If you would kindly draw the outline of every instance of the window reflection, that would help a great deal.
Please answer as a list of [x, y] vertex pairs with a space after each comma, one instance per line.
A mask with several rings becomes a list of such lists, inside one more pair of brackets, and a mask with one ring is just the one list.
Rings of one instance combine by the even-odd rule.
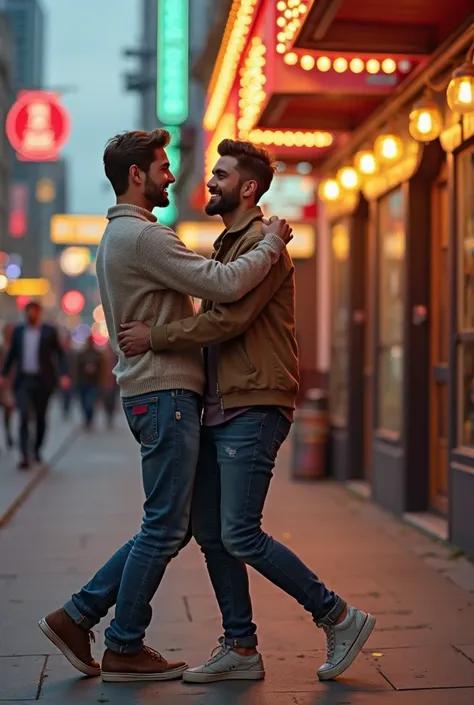
[[379, 218], [379, 261], [378, 276], [379, 308], [378, 314], [379, 322], [378, 357], [377, 361], [378, 373], [378, 427], [396, 433], [401, 433], [403, 405], [403, 296], [405, 245], [404, 214], [404, 202], [402, 190], [398, 189], [381, 200]]
[[331, 360], [330, 388], [331, 414], [334, 420], [340, 423], [346, 422], [347, 416], [348, 394], [348, 336], [349, 314], [349, 251], [350, 250], [348, 220], [343, 220], [332, 227], [332, 311]]

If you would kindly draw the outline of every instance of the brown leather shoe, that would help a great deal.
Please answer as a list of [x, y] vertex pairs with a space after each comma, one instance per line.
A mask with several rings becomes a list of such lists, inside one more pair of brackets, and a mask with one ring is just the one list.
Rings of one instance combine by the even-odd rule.
[[82, 673], [88, 676], [99, 676], [101, 672], [100, 664], [94, 659], [91, 653], [91, 640], [95, 641], [93, 632], [84, 629], [78, 626], [67, 614], [63, 609], [59, 609], [40, 620], [39, 626], [45, 635], [66, 657], [71, 664]]
[[188, 666], [185, 662], [169, 662], [157, 652], [149, 647], [143, 646], [139, 652], [131, 654], [121, 654], [107, 649], [104, 654], [102, 665], [102, 680], [106, 682], [156, 681], [169, 680], [180, 678]]

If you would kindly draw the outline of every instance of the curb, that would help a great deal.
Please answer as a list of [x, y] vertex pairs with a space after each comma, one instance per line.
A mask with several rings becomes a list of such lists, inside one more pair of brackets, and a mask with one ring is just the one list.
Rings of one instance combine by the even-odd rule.
[[20, 493], [0, 517], [0, 529], [7, 525], [12, 518], [43, 478], [66, 451], [77, 437], [79, 428], [73, 428], [66, 436], [56, 451], [52, 454], [51, 458], [36, 469], [31, 476], [30, 480]]

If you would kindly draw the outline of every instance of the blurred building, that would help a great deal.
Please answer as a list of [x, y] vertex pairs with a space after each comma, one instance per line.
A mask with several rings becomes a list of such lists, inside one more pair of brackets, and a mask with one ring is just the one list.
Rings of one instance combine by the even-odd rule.
[[[20, 266], [22, 278], [35, 278], [47, 276], [53, 284], [54, 291], [45, 302], [53, 314], [60, 291], [54, 283], [58, 280], [55, 246], [50, 242], [50, 219], [54, 213], [66, 211], [67, 166], [63, 160], [51, 161], [34, 161], [22, 160], [12, 152], [10, 190], [10, 212], [7, 242], [7, 248]], [[45, 16], [40, 0], [4, 0], [4, 11], [9, 24], [13, 45], [13, 93], [11, 97], [11, 105], [23, 91], [44, 90]]]

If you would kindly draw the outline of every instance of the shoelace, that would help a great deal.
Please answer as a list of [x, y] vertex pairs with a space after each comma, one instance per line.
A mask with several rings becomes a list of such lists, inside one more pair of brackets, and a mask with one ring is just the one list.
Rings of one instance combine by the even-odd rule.
[[144, 645], [143, 650], [148, 656], [149, 656], [156, 660], [160, 661], [160, 662], [164, 661], [164, 659], [162, 655], [158, 652], [150, 647]]
[[212, 663], [219, 659], [222, 655], [223, 656], [230, 652], [230, 647], [224, 643], [224, 639], [221, 637], [219, 640], [219, 644], [214, 649], [211, 653], [211, 655], [206, 664], [207, 665]]
[[317, 626], [322, 628], [325, 633], [327, 640], [327, 662], [331, 663], [334, 655], [336, 643], [335, 645], [335, 631], [333, 627], [326, 625], [322, 624]]

